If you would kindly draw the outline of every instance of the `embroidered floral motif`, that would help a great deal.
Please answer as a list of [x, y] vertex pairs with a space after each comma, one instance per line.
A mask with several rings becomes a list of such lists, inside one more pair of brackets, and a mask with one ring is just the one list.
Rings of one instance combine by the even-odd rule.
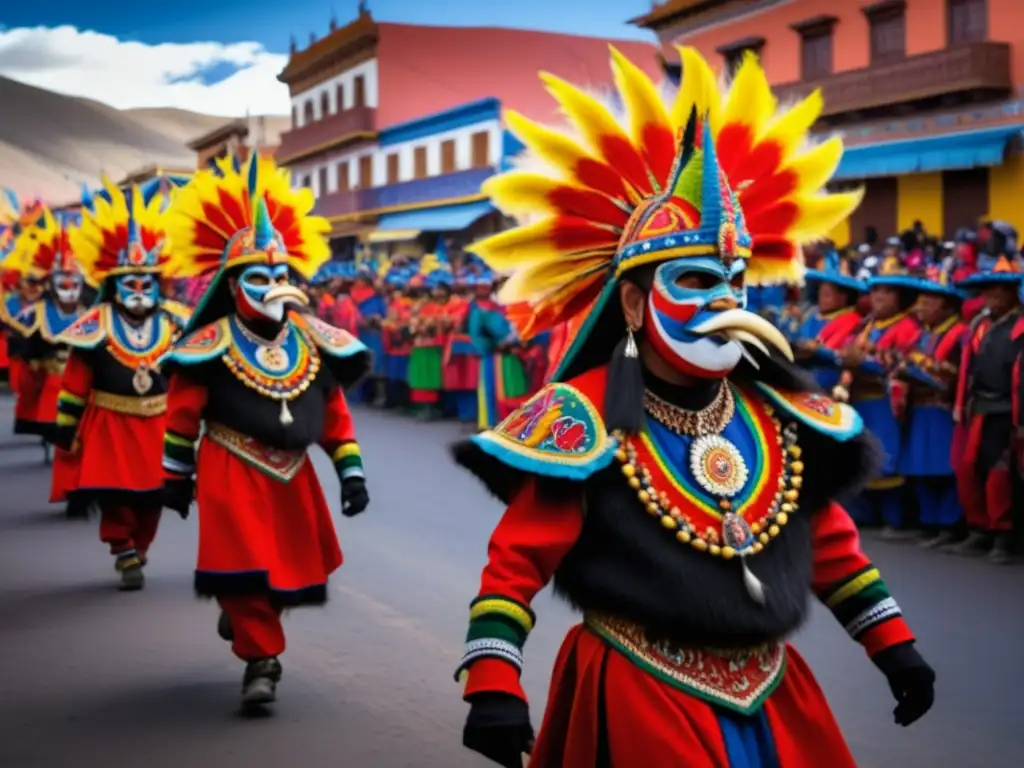
[[666, 643], [652, 643], [639, 626], [618, 619], [589, 615], [585, 617], [586, 625], [634, 663], [668, 683], [704, 700], [746, 715], [756, 712], [781, 681], [785, 666], [786, 651], [784, 645], [776, 643], [748, 649], [728, 650], [674, 647]]

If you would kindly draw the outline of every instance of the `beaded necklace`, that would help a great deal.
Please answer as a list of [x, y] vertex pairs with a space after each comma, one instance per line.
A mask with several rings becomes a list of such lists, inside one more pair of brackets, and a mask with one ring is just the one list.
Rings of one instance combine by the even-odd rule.
[[[615, 454], [622, 473], [646, 511], [674, 536], [678, 543], [723, 559], [743, 558], [760, 553], [777, 537], [798, 508], [804, 466], [795, 422], [783, 427], [771, 406], [743, 397], [744, 406], [759, 407], [765, 422], [771, 425], [767, 449], [777, 451], [760, 471], [775, 474], [775, 490], [764, 489], [761, 495], [754, 494], [738, 505], [733, 501], [747, 483], [748, 471], [740, 451], [730, 441], [718, 434], [706, 434], [693, 437], [689, 450], [690, 468], [702, 491], [717, 502], [717, 515], [710, 515], [674, 488], [678, 483], [674, 469], [655, 458], [643, 437], [615, 433], [620, 445]], [[744, 564], [744, 579], [752, 598], [764, 602], [763, 587]], [[771, 476], [754, 479], [774, 482]]]

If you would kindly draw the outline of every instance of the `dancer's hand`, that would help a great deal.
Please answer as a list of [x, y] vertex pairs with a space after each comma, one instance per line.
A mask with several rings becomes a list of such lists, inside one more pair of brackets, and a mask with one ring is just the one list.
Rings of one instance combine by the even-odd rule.
[[165, 480], [163, 491], [163, 506], [176, 511], [183, 519], [187, 519], [194, 494], [194, 481], [189, 477], [178, 478]]
[[352, 476], [341, 480], [342, 496], [342, 514], [349, 518], [364, 511], [368, 506], [369, 498], [364, 477], [359, 476]]
[[464, 727], [463, 744], [468, 748], [507, 768], [523, 768], [523, 753], [530, 754], [533, 746], [534, 734], [530, 721], [527, 703], [516, 696], [501, 692], [481, 692], [470, 697], [471, 708]]
[[897, 703], [894, 712], [894, 720], [898, 725], [907, 726], [916, 721], [930, 710], [934, 702], [935, 672], [918, 652], [912, 641], [893, 646], [877, 654], [873, 660], [886, 677]]

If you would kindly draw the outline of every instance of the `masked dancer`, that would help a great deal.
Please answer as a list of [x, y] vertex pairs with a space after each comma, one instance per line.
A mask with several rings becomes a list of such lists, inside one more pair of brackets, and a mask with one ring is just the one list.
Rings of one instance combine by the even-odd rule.
[[556, 662], [547, 708], [530, 762], [533, 768], [610, 765], [852, 767], [856, 764], [807, 665], [786, 641], [807, 616], [809, 592], [823, 600], [886, 676], [897, 699], [896, 722], [908, 725], [929, 709], [934, 678], [879, 573], [861, 551], [851, 518], [833, 500], [841, 490], [864, 479], [872, 451], [856, 412], [809, 390], [780, 331], [745, 308], [745, 283], [798, 281], [802, 239], [823, 236], [858, 205], [860, 193], [828, 194], [819, 191], [839, 163], [843, 144], [836, 138], [808, 148], [805, 135], [823, 108], [818, 92], [780, 114], [757, 59], [747, 54], [724, 101], [709, 65], [692, 49], [682, 49], [684, 79], [674, 106], [664, 106], [656, 86], [633, 64], [613, 50], [612, 64], [627, 129], [596, 98], [548, 74], [545, 83], [582, 137], [579, 142], [510, 112], [505, 119], [521, 141], [556, 168], [557, 176], [518, 170], [488, 180], [484, 190], [510, 215], [544, 212], [546, 217], [475, 244], [472, 248], [496, 270], [513, 272], [502, 298], [529, 300], [535, 310], [528, 336], [584, 311], [587, 315], [549, 385], [498, 426], [457, 446], [455, 456], [509, 506], [491, 538], [480, 590], [471, 607], [466, 652], [459, 670], [470, 709], [463, 742], [502, 765], [517, 766], [532, 740], [527, 703], [520, 681], [523, 645], [537, 620], [529, 604], [548, 581], [583, 614], [584, 622], [569, 632]]
[[247, 666], [243, 678], [243, 704], [258, 705], [274, 701], [285, 643], [280, 613], [285, 608], [325, 602], [328, 576], [341, 565], [342, 557], [328, 506], [306, 449], [317, 443], [332, 457], [341, 485], [342, 513], [348, 517], [365, 510], [368, 500], [359, 448], [343, 389], [359, 380], [370, 368], [369, 352], [356, 338], [303, 311], [307, 296], [291, 283], [295, 273], [309, 280], [329, 257], [326, 220], [308, 215], [314, 203], [309, 190], [292, 190], [288, 175], [254, 153], [240, 173], [227, 161], [218, 162], [217, 170], [202, 170], [175, 195], [167, 214], [174, 272], [185, 276], [216, 271], [191, 318], [187, 334], [165, 358], [164, 367], [171, 377], [169, 422], [164, 447], [165, 505], [186, 514], [195, 494], [201, 521], [195, 588], [199, 595], [217, 598], [223, 613], [217, 629]]
[[162, 250], [165, 243], [159, 199], [154, 196], [148, 206], [136, 186], [126, 193], [106, 181], [107, 197], [96, 196], [93, 210], [84, 210], [82, 225], [72, 233], [72, 241], [92, 282], [100, 286], [98, 301], [60, 336], [73, 350], [64, 374], [58, 406], [58, 444], [80, 457], [80, 478], [74, 497], [86, 506], [96, 505], [100, 511], [99, 539], [109, 547], [123, 591], [136, 591], [144, 588], [144, 566], [160, 521], [163, 486], [162, 456], [167, 407], [167, 384], [156, 363], [180, 331], [176, 316], [163, 308], [160, 290]]

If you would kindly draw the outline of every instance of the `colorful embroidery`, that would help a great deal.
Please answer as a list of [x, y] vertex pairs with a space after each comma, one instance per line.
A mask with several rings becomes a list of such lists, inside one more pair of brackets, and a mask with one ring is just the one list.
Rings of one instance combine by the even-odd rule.
[[290, 316], [292, 323], [303, 331], [311, 344], [317, 347], [323, 352], [333, 357], [348, 357], [355, 354], [368, 351], [366, 347], [355, 337], [343, 329], [337, 328], [312, 315], [293, 313]]
[[79, 317], [79, 313], [77, 309], [69, 313], [62, 312], [56, 302], [49, 300], [45, 300], [39, 303], [42, 307], [42, 311], [39, 315], [39, 322], [38, 329], [43, 339], [49, 343], [56, 343], [59, 336], [66, 330], [72, 326]]
[[102, 319], [103, 305], [89, 309], [79, 316], [77, 320], [62, 333], [58, 341], [80, 349], [93, 349], [100, 345], [106, 337], [106, 330]]
[[746, 715], [755, 713], [781, 682], [785, 669], [786, 651], [784, 644], [776, 643], [748, 649], [726, 650], [673, 647], [666, 643], [652, 643], [641, 628], [631, 623], [612, 618], [587, 615], [584, 622], [590, 629], [638, 666], [669, 684], [706, 701]]
[[232, 340], [228, 318], [223, 318], [196, 330], [176, 343], [158, 362], [168, 361], [184, 365], [192, 365], [204, 363], [221, 356], [230, 345]]
[[245, 385], [274, 400], [292, 400], [307, 389], [315, 379], [320, 367], [320, 358], [316, 347], [309, 343], [305, 336], [291, 325], [285, 326], [281, 337], [272, 344], [263, 343], [248, 333], [236, 318], [229, 320], [232, 341], [222, 358], [229, 370]]
[[212, 423], [208, 425], [206, 437], [265, 474], [282, 482], [288, 482], [294, 478], [306, 461], [306, 451], [284, 451], [269, 447], [250, 437], [222, 425]]
[[22, 336], [27, 338], [33, 335], [39, 328], [41, 314], [37, 309], [42, 302], [36, 302], [36, 303], [22, 307], [19, 312], [8, 319], [7, 324]]
[[[106, 305], [103, 317], [103, 323], [106, 329], [107, 345], [106, 349], [115, 360], [126, 368], [134, 370], [152, 369], [171, 346], [176, 330], [174, 323], [169, 317], [159, 313], [152, 315], [148, 338], [137, 346], [130, 340], [129, 333], [134, 332], [129, 330], [123, 317], [111, 305]], [[148, 386], [141, 390], [139, 394], [144, 394], [148, 390]]]
[[755, 385], [769, 400], [775, 406], [807, 426], [839, 441], [845, 441], [857, 436], [863, 431], [863, 423], [860, 416], [852, 407], [839, 403], [821, 394], [809, 392], [784, 392], [759, 382]]
[[622, 471], [646, 510], [674, 534], [679, 542], [724, 558], [758, 553], [778, 535], [797, 509], [803, 469], [794, 424], [783, 428], [773, 416], [771, 408], [756, 397], [734, 387], [735, 414], [720, 436], [679, 437], [651, 423], [637, 438], [629, 437], [614, 455], [622, 463]]
[[522, 471], [569, 479], [584, 479], [611, 462], [617, 442], [609, 436], [601, 418], [594, 406], [583, 394], [569, 384], [549, 384], [492, 430], [471, 438], [472, 442], [490, 455]]

